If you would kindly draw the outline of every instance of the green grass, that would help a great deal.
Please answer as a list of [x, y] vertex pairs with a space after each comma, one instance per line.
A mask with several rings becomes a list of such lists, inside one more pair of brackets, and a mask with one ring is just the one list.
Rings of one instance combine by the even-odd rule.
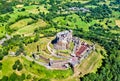
[[25, 45], [25, 50], [27, 54], [27, 55], [31, 56], [31, 53], [36, 53], [37, 51], [37, 45], [39, 45], [39, 51], [40, 49], [39, 54], [46, 58], [51, 58], [52, 59], [59, 60], [63, 58], [59, 58], [52, 56], [51, 55], [47, 48], [48, 41], [49, 43], [51, 39], [52, 41], [53, 37], [49, 37], [51, 38], [40, 38], [39, 41], [35, 42], [32, 43], [27, 45], [26, 47]]
[[[58, 26], [62, 27], [66, 27], [72, 29], [76, 28], [77, 25], [79, 29], [80, 28], [83, 28], [84, 31], [88, 31], [89, 30], [88, 26], [89, 28], [89, 24], [84, 22], [85, 21], [82, 21], [78, 15], [74, 14], [70, 15], [68, 15], [65, 20], [64, 17], [57, 17], [52, 20], [57, 23], [58, 23]], [[69, 24], [68, 25], [68, 26], [65, 25]]]
[[97, 68], [99, 68], [102, 64], [102, 59], [104, 59], [104, 57], [100, 54], [100, 50], [103, 50], [103, 52], [106, 56], [106, 52], [103, 47], [102, 47], [98, 45], [96, 45], [96, 50], [97, 48], [98, 52], [95, 51], [90, 54], [86, 59], [84, 59], [78, 68], [79, 68], [79, 72], [82, 72], [82, 75], [79, 76], [82, 76], [88, 73], [94, 72], [94, 74], [97, 70]]
[[23, 19], [11, 25], [10, 28], [13, 29], [17, 30], [21, 28], [22, 28], [28, 24], [28, 23], [34, 21], [30, 18], [25, 18], [27, 19]]
[[[45, 7], [44, 9], [44, 5], [39, 6], [37, 5], [32, 5], [30, 6], [26, 6], [22, 7], [25, 8], [25, 11], [20, 11], [22, 12], [17, 11], [19, 10], [19, 8], [13, 7], [14, 8], [14, 12], [12, 14], [8, 13], [7, 14], [10, 15], [11, 18], [10, 18], [8, 22], [15, 22], [15, 21], [19, 15], [22, 16], [28, 16], [30, 14], [28, 13], [38, 14], [40, 12], [35, 8], [38, 7], [39, 7], [41, 13], [42, 12], [48, 13], [49, 12]], [[6, 15], [6, 14], [3, 14], [3, 16]]]
[[56, 52], [60, 53], [65, 54], [70, 54], [72, 52], [69, 50], [59, 50]]
[[33, 34], [35, 29], [40, 27], [44, 27], [48, 24], [47, 23], [40, 19], [37, 21], [37, 22], [30, 25], [25, 26], [17, 31], [13, 33], [13, 35], [17, 34], [22, 35], [22, 34], [26, 35], [30, 35]]
[[111, 33], [118, 34], [120, 33], [120, 30], [110, 30]]
[[0, 78], [2, 78], [3, 75], [6, 75], [7, 76], [14, 72], [12, 69], [12, 67], [14, 63], [18, 58], [19, 57], [4, 57], [3, 61], [2, 59], [2, 65], [3, 63], [2, 68], [1, 74]]
[[64, 1], [71, 2], [77, 2], [86, 3], [90, 1], [91, 0], [66, 0]]
[[120, 16], [120, 12], [116, 11], [114, 11], [113, 10], [112, 15], [116, 17], [114, 18], [118, 18]]
[[10, 15], [11, 18], [10, 18], [8, 22], [14, 22], [17, 18], [19, 16], [25, 16], [29, 15], [29, 13], [25, 11], [23, 12], [15, 12], [11, 14], [7, 14]]
[[[25, 69], [29, 72], [30, 72], [39, 76], [39, 78], [47, 78], [51, 79], [55, 78], [58, 79], [67, 78], [67, 77], [72, 75], [72, 71], [70, 69], [66, 70], [51, 70], [47, 69], [44, 67], [35, 63], [36, 64], [32, 64], [33, 63], [29, 61], [24, 58], [21, 58], [24, 60], [23, 63], [25, 65]], [[30, 65], [31, 63], [32, 65], [32, 67], [30, 67]]]
[[[0, 70], [0, 75], [2, 75], [2, 76], [0, 76], [1, 79], [4, 74], [5, 75], [9, 76], [11, 73], [15, 72], [19, 75], [23, 73], [27, 74], [26, 75], [30, 74], [39, 78], [39, 79], [41, 78], [45, 78], [53, 80], [53, 81], [60, 80], [62, 81], [63, 79], [65, 80], [69, 79], [67, 80], [72, 81], [72, 78], [70, 78], [70, 76], [73, 77], [70, 75], [72, 75], [72, 71], [70, 69], [66, 70], [51, 70], [47, 69], [44, 67], [35, 63], [34, 64], [23, 57], [5, 57], [2, 61], [3, 65], [2, 72]], [[105, 52], [103, 53], [107, 53], [105, 51], [101, 46], [97, 45], [96, 46], [96, 47], [98, 51], [99, 52], [94, 52], [87, 57], [87, 58], [83, 60], [81, 64], [79, 66], [77, 72], [81, 72], [83, 73], [82, 75], [92, 72], [96, 72], [98, 67], [100, 67], [102, 62], [103, 57], [100, 53], [100, 50], [102, 50]], [[24, 66], [23, 70], [19, 72], [15, 71], [12, 70], [12, 66], [17, 59], [20, 59], [21, 62]], [[31, 47], [32, 49], [35, 48], [34, 45], [36, 43], [34, 43], [30, 46], [33, 46], [33, 48]], [[44, 37], [44, 41], [46, 40]], [[78, 76], [77, 74], [76, 78]], [[30, 47], [29, 45], [28, 47]], [[31, 68], [30, 66], [31, 64]], [[74, 76], [73, 78], [75, 78]], [[65, 78], [67, 79], [64, 79]]]
[[86, 8], [96, 8], [98, 6], [92, 5], [85, 5]]
[[40, 38], [38, 42], [34, 42], [30, 44], [29, 44], [26, 46], [25, 47], [26, 52], [29, 54], [31, 54], [33, 52], [37, 52], [37, 45], [39, 45], [39, 49], [40, 51], [44, 51], [48, 53], [49, 53], [47, 49], [47, 45], [50, 40], [51, 39], [45, 38]]
[[[25, 8], [25, 12], [29, 13], [38, 14], [39, 12], [43, 12], [48, 13], [49, 11], [44, 7], [45, 5], [44, 4], [39, 6], [37, 5], [24, 6], [22, 8]], [[14, 11], [15, 13], [18, 12], [19, 9], [22, 9], [20, 8], [18, 8], [14, 7]], [[48, 5], [47, 5], [48, 7], [50, 6]], [[39, 9], [36, 8], [37, 6], [38, 8]], [[40, 11], [37, 10], [40, 9]]]
[[[31, 13], [38, 14], [39, 13], [38, 9], [41, 11], [39, 12], [43, 12], [48, 13], [49, 12], [44, 6], [46, 5], [36, 6], [38, 5], [33, 5], [32, 9], [31, 7], [30, 9], [29, 6], [24, 8], [27, 9], [28, 12]], [[36, 7], [39, 7], [37, 10]]]
[[[3, 65], [2, 66], [2, 71], [0, 71], [0, 76], [1, 74], [0, 78], [1, 78], [5, 75], [8, 76], [12, 74], [14, 72], [18, 74], [18, 75], [22, 75], [20, 74], [25, 73], [27, 76], [29, 74], [34, 75], [32, 77], [36, 76], [37, 77], [40, 79], [41, 78], [46, 78], [51, 79], [53, 78], [56, 79], [54, 78], [58, 79], [67, 78], [67, 77], [72, 75], [72, 71], [70, 69], [66, 70], [50, 70], [42, 66], [35, 63], [33, 65], [32, 63], [33, 62], [31, 62], [27, 60], [23, 57], [12, 57], [6, 56], [8, 57], [4, 57], [4, 59], [2, 61]], [[14, 71], [12, 68], [12, 67], [16, 60], [20, 59], [18, 60], [20, 60], [23, 65], [24, 65], [22, 70], [20, 71]], [[30, 65], [31, 64], [32, 64], [32, 66], [31, 68]]]
[[6, 31], [5, 32], [5, 27], [0, 27], [0, 37], [3, 37], [4, 36]]

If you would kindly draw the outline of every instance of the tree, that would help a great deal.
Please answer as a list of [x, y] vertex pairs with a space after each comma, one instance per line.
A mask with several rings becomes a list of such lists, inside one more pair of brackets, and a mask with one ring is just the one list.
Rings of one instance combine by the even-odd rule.
[[2, 68], [2, 63], [0, 61], [0, 71]]
[[31, 74], [28, 74], [26, 78], [29, 79], [31, 79], [32, 75], [31, 77]]
[[12, 66], [13, 70], [17, 70], [20, 71], [24, 68], [23, 67], [19, 60], [15, 61], [15, 64]]
[[4, 56], [3, 54], [0, 54], [0, 60], [2, 60]]
[[24, 81], [25, 77], [26, 77], [24, 73], [22, 73], [21, 77], [20, 75], [20, 80], [18, 81]]
[[8, 81], [8, 76], [3, 76], [1, 80], [0, 78], [0, 81]]
[[17, 65], [15, 64], [12, 66], [13, 70], [16, 70], [17, 69]]
[[11, 81], [16, 81], [18, 77], [16, 73], [13, 72], [10, 76], [8, 80]]
[[22, 64], [20, 63], [18, 68], [16, 69], [19, 71], [21, 71], [23, 68]]
[[39, 39], [39, 34], [36, 34], [34, 40], [34, 42], [37, 42]]

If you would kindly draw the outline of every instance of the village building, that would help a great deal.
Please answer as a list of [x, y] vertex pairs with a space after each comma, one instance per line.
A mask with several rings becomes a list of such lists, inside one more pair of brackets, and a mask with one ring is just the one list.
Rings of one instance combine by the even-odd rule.
[[82, 7], [70, 7], [69, 10], [73, 11], [77, 11], [86, 12], [90, 12], [90, 10], [86, 8]]

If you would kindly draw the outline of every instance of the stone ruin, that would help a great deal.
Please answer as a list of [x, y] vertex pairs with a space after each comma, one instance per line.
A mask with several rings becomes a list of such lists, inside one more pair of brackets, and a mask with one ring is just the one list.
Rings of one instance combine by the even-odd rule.
[[72, 30], [67, 30], [65, 31], [64, 31], [57, 33], [56, 37], [52, 42], [53, 46], [54, 44], [54, 49], [59, 50], [64, 50], [69, 48], [70, 46], [70, 42], [72, 42]]

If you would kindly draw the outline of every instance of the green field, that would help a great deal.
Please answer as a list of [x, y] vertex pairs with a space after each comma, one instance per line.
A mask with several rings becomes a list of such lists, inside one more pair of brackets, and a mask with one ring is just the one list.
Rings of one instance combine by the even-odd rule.
[[[35, 75], [35, 77], [40, 79], [41, 78], [42, 78], [46, 79], [44, 78], [50, 79], [54, 78], [58, 79], [67, 78], [67, 77], [72, 75], [72, 71], [70, 69], [66, 70], [51, 70], [47, 69], [44, 67], [35, 63], [36, 64], [32, 64], [33, 62], [27, 60], [23, 57], [13, 57], [7, 56], [9, 57], [5, 57], [2, 61], [3, 64], [2, 69], [0, 72], [0, 73], [2, 76], [0, 76], [1, 79], [4, 74], [5, 75], [7, 76], [14, 72], [18, 74], [19, 75], [23, 74], [21, 73], [26, 73], [27, 76], [28, 74], [32, 75], [33, 78]], [[12, 68], [12, 67], [16, 60], [18, 60], [19, 59], [24, 66], [24, 69], [21, 71], [14, 71]], [[30, 68], [31, 63], [32, 65]], [[27, 81], [29, 81], [28, 79]]]
[[4, 36], [6, 31], [5, 32], [5, 27], [0, 27], [0, 37], [3, 37]]

